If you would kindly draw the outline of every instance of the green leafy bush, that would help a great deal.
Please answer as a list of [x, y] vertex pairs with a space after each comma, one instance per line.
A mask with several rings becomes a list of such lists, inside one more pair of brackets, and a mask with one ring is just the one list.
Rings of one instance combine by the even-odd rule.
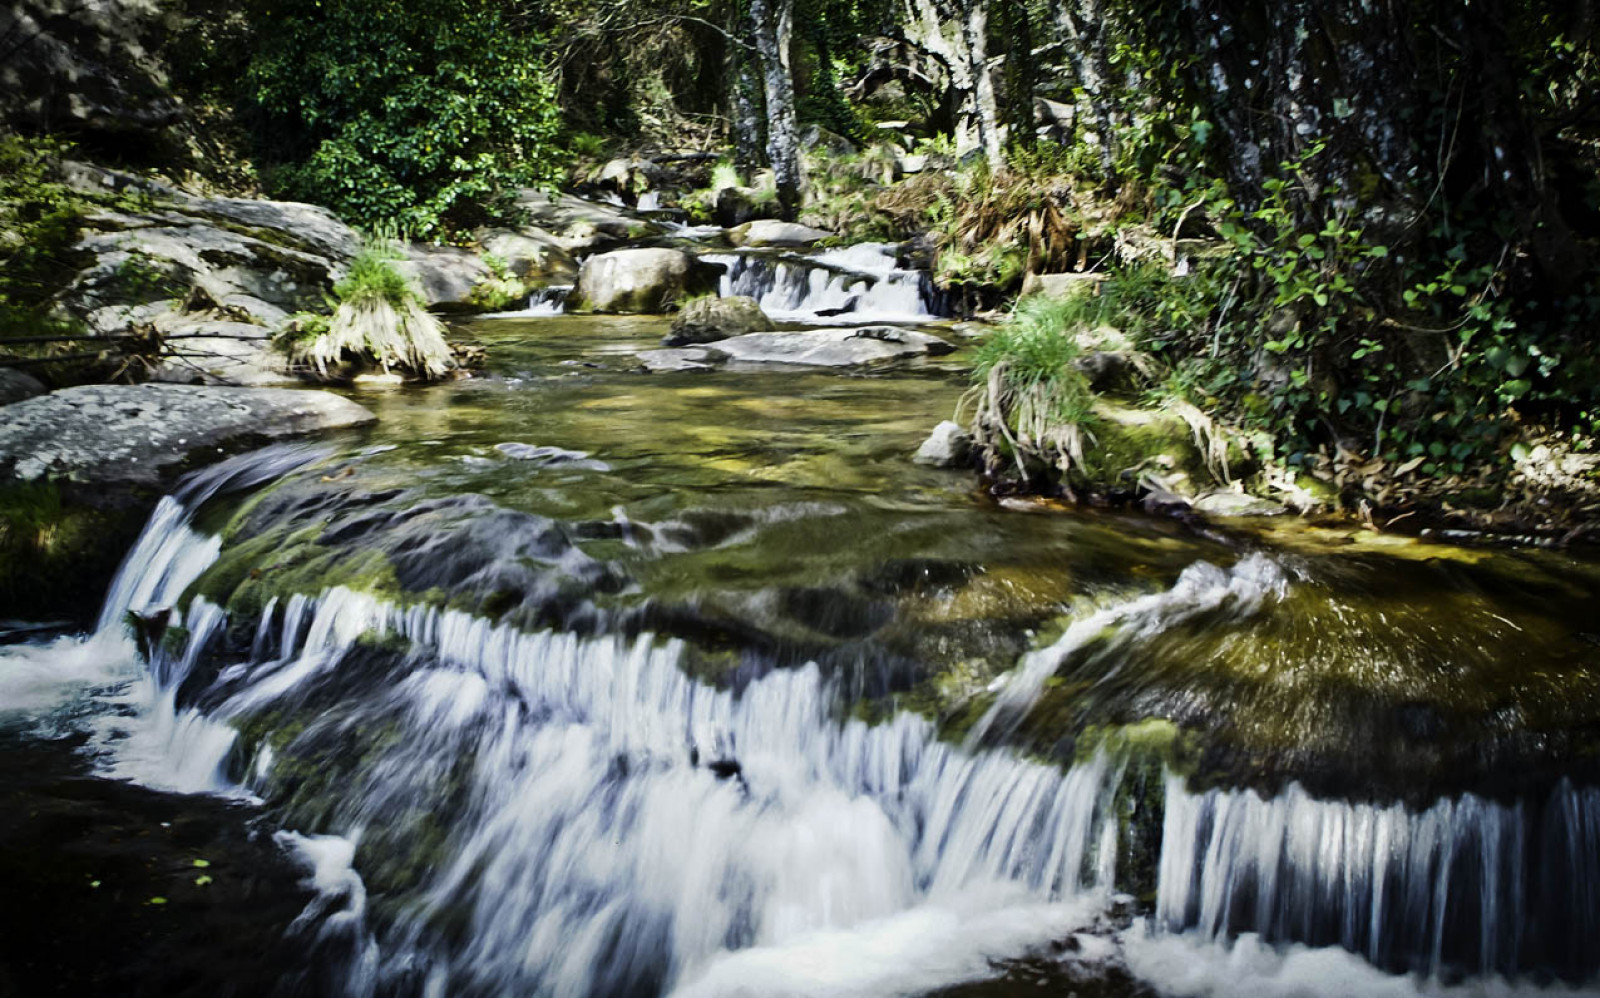
[[258, 46], [247, 77], [261, 116], [263, 148], [276, 163], [267, 178], [279, 194], [324, 204], [360, 225], [389, 221], [414, 238], [445, 238], [486, 222], [513, 220], [517, 187], [549, 180], [558, 173], [554, 91], [544, 67], [541, 39], [516, 25], [497, 6], [458, 0], [356, 2], [352, 0], [283, 0], [257, 12]]

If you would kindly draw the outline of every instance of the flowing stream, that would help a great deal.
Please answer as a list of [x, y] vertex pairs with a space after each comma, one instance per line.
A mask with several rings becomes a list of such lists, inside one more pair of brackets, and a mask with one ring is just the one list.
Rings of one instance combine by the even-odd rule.
[[[214, 802], [291, 870], [296, 907], [256, 918], [291, 954], [230, 978], [239, 993], [374, 995], [1470, 995], [1595, 993], [1600, 958], [1600, 785], [1592, 758], [1600, 679], [1588, 628], [1600, 585], [1597, 566], [1550, 552], [1483, 554], [1286, 523], [1205, 535], [1143, 516], [1008, 511], [975, 494], [967, 474], [916, 467], [907, 456], [962, 391], [961, 358], [873, 377], [794, 371], [643, 375], [630, 356], [662, 335], [660, 320], [547, 317], [480, 321], [495, 375], [475, 382], [359, 396], [382, 420], [368, 435], [246, 454], [200, 472], [159, 505], [106, 596], [93, 633], [0, 648], [0, 754], [39, 750], [182, 811]], [[922, 307], [892, 273], [865, 290], [823, 279], [818, 295], [857, 294], [862, 315]], [[782, 266], [734, 274], [765, 297], [794, 293]], [[206, 886], [185, 887], [192, 919], [215, 918]], [[147, 662], [129, 631], [129, 612], [144, 621]]]

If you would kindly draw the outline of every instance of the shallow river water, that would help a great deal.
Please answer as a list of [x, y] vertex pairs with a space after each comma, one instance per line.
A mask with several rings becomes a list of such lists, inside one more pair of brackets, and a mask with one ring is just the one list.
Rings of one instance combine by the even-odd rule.
[[[951, 416], [966, 385], [962, 353], [891, 373], [859, 375], [776, 369], [643, 375], [631, 357], [664, 333], [658, 319], [486, 319], [465, 329], [489, 347], [489, 376], [428, 388], [352, 393], [381, 417], [367, 433], [242, 456], [199, 473], [153, 516], [90, 633], [0, 648], [0, 874], [10, 886], [0, 931], [0, 994], [703, 995], [1455, 995], [1600, 993], [1600, 565], [1556, 552], [1464, 550], [1294, 520], [1196, 527], [1125, 513], [993, 501], [967, 472], [920, 468], [909, 457], [932, 425]], [[167, 606], [145, 663], [124, 616]]]

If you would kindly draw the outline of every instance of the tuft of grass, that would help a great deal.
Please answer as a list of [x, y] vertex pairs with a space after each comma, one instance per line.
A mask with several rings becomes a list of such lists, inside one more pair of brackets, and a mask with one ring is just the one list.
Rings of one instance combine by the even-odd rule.
[[718, 163], [712, 168], [709, 189], [713, 194], [725, 189], [744, 186], [742, 180], [737, 169], [732, 163], [724, 161]]
[[352, 263], [347, 276], [333, 287], [336, 307], [331, 318], [300, 316], [287, 328], [283, 342], [292, 364], [312, 370], [323, 380], [342, 380], [351, 368], [376, 368], [386, 373], [398, 371], [423, 380], [439, 380], [456, 367], [441, 322], [424, 309], [421, 297], [395, 263], [402, 258], [391, 241], [370, 239]]
[[1083, 464], [1085, 452], [1094, 445], [1094, 395], [1083, 375], [1073, 365], [1081, 351], [1070, 327], [1059, 321], [1064, 303], [1041, 299], [1024, 301], [1010, 319], [994, 331], [977, 350], [973, 375], [974, 385], [964, 398], [962, 407], [973, 406], [972, 433], [991, 467], [997, 466], [1003, 456], [1008, 453], [1025, 479], [1030, 457], [1060, 470], [1063, 486], [1071, 496], [1068, 477], [1073, 468]]

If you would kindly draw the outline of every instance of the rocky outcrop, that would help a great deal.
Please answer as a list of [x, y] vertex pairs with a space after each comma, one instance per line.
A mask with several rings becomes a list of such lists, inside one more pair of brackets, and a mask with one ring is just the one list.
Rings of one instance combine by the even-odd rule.
[[709, 364], [784, 365], [831, 368], [858, 368], [879, 366], [950, 353], [955, 347], [938, 337], [916, 331], [884, 326], [839, 328], [745, 334], [708, 344], [696, 350], [665, 350], [640, 353], [639, 358], [647, 370], [681, 370]]
[[371, 423], [376, 417], [358, 404], [328, 392], [279, 389], [242, 389], [149, 384], [145, 385], [91, 385], [65, 389], [5, 407], [0, 425], [0, 480], [15, 482], [63, 481], [80, 484], [160, 487], [195, 460], [251, 444]]
[[749, 333], [770, 331], [775, 327], [755, 299], [747, 296], [731, 296], [726, 298], [708, 297], [693, 299], [685, 303], [673, 321], [671, 330], [663, 341], [666, 346], [683, 346], [714, 342]]
[[735, 247], [762, 248], [805, 248], [831, 237], [832, 233], [797, 223], [766, 219], [746, 222], [728, 231], [727, 238]]
[[289, 369], [286, 356], [272, 344], [273, 330], [261, 325], [208, 315], [168, 313], [157, 318], [153, 324], [165, 340], [160, 366], [151, 373], [152, 380], [166, 383], [255, 387], [293, 383], [299, 380]]
[[626, 249], [590, 257], [581, 267], [570, 310], [623, 313], [662, 313], [682, 298], [715, 291], [720, 268], [701, 262], [684, 252], [668, 249]]

